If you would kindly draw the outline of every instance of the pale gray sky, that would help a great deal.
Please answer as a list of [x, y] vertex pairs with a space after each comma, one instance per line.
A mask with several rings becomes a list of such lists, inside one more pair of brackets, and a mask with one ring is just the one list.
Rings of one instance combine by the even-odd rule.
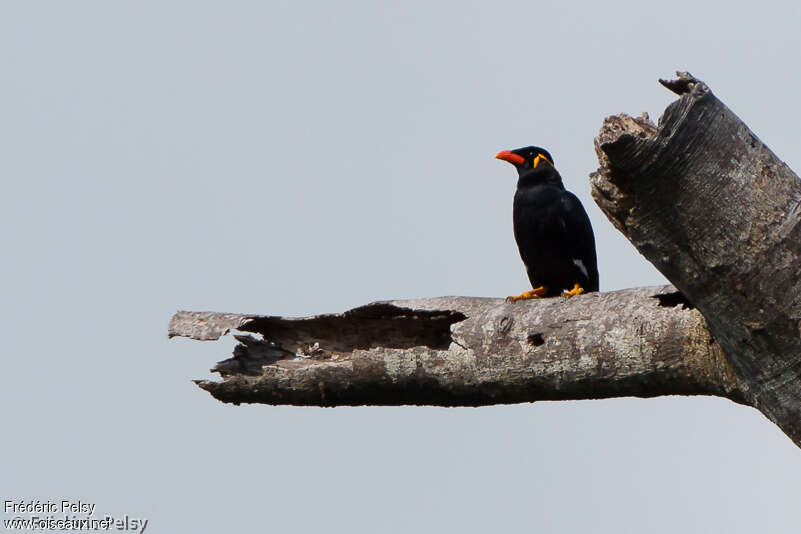
[[570, 189], [581, 197], [596, 229], [602, 290], [661, 283], [664, 279], [614, 230], [589, 197], [588, 173], [597, 167], [592, 140], [605, 116], [623, 111], [657, 117], [674, 97], [656, 82], [684, 68], [703, 79], [792, 169], [801, 170], [801, 6], [786, 2], [397, 2], [7, 2], [0, 21], [0, 158], [2, 246], [2, 400], [4, 415], [2, 498], [6, 499], [79, 500], [97, 504], [97, 514], [149, 518], [148, 532], [511, 532], [556, 533], [797, 532], [801, 491], [801, 451], [758, 412], [720, 399], [682, 398], [544, 403], [475, 409], [403, 408], [321, 409], [222, 405], [189, 382], [207, 376], [211, 363], [229, 356], [233, 341], [214, 344], [165, 339], [167, 320], [178, 309], [297, 315], [336, 312], [374, 300], [454, 294], [504, 297], [528, 287], [510, 229], [515, 172], [492, 157], [498, 150], [536, 144], [549, 148]]

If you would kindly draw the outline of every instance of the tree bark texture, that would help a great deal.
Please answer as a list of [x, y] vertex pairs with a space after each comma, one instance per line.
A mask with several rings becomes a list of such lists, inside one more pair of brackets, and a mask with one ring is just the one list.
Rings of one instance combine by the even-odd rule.
[[418, 405], [471, 406], [532, 401], [682, 394], [716, 395], [756, 407], [801, 445], [801, 186], [797, 176], [766, 147], [705, 85], [685, 72], [662, 84], [682, 96], [668, 107], [656, 126], [644, 115], [636, 119], [625, 115], [607, 117], [595, 144], [601, 168], [591, 175], [592, 195], [613, 224], [675, 285], [510, 303], [492, 298], [450, 297], [374, 303], [340, 314], [298, 318], [179, 311], [170, 322], [169, 335], [212, 341], [230, 331], [239, 331], [233, 357], [214, 366], [223, 381], [197, 380], [197, 384], [223, 402], [330, 406], [343, 405]]
[[744, 403], [748, 397], [745, 385], [733, 372], [717, 343], [711, 337], [701, 313], [689, 307], [671, 285], [576, 296], [571, 299], [555, 298], [512, 303], [492, 298], [450, 297], [373, 303], [341, 314], [291, 318], [179, 311], [170, 322], [169, 335], [213, 340], [231, 330], [259, 335], [239, 334], [233, 358], [218, 363], [212, 370], [221, 374], [224, 381], [197, 381], [198, 385], [221, 401], [325, 406], [346, 405], [420, 405], [469, 406], [549, 400], [584, 399], [629, 396], [649, 397], [674, 394], [723, 396]]
[[711, 332], [722, 347], [737, 375], [749, 386], [749, 402], [765, 414], [801, 446], [801, 227], [801, 183], [791, 169], [774, 155], [735, 114], [716, 98], [705, 84], [686, 73], [678, 73], [678, 79], [661, 83], [681, 96], [667, 108], [656, 127], [645, 116], [635, 119], [624, 115], [607, 118], [595, 143], [601, 167], [591, 177], [593, 198], [617, 228], [697, 307], [708, 321]]

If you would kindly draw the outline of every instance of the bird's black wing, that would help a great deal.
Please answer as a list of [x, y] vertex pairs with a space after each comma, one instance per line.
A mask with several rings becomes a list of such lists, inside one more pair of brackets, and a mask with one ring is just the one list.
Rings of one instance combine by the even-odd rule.
[[561, 209], [559, 210], [563, 225], [563, 249], [568, 255], [586, 280], [582, 285], [586, 292], [599, 291], [599, 281], [594, 236], [589, 218], [580, 201], [574, 194], [565, 190], [560, 199]]

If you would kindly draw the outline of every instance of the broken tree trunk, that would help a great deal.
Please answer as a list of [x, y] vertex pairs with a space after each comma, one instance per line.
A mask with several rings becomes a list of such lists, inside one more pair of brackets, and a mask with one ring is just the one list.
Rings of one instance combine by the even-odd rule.
[[550, 400], [681, 394], [717, 395], [760, 409], [801, 447], [801, 283], [799, 277], [801, 194], [798, 179], [699, 81], [684, 73], [678, 80], [662, 83], [683, 96], [666, 110], [657, 128], [645, 118], [608, 117], [596, 142], [601, 168], [591, 176], [594, 198], [613, 223], [685, 296], [668, 286], [581, 295], [567, 301], [560, 298], [511, 303], [498, 299], [451, 297], [375, 303], [340, 314], [297, 319], [198, 312], [178, 312], [170, 321], [169, 334], [211, 341], [232, 330], [261, 334], [260, 338], [241, 334], [232, 358], [216, 364], [223, 381], [197, 381], [198, 385], [222, 401], [328, 406], [414, 404], [464, 406]]
[[667, 108], [656, 127], [645, 118], [611, 117], [606, 120], [595, 146], [602, 166], [591, 177], [593, 197], [610, 220], [703, 314], [715, 339], [721, 344], [738, 376], [749, 386], [751, 404], [764, 413], [801, 447], [801, 230], [801, 183], [796, 175], [763, 144], [732, 111], [716, 98], [705, 84], [688, 73], [678, 73], [678, 79], [661, 83], [682, 97]]

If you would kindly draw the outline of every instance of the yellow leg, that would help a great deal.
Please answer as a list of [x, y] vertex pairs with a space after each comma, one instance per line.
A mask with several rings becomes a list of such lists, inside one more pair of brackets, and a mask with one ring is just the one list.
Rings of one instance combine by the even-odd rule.
[[577, 283], [576, 282], [572, 290], [565, 290], [562, 292], [562, 296], [566, 298], [570, 298], [577, 295], [584, 293], [584, 289]]
[[510, 296], [505, 299], [509, 302], [515, 302], [521, 300], [525, 300], [537, 298], [540, 298], [546, 294], [548, 290], [546, 286], [541, 286], [524, 292], [517, 296]]

